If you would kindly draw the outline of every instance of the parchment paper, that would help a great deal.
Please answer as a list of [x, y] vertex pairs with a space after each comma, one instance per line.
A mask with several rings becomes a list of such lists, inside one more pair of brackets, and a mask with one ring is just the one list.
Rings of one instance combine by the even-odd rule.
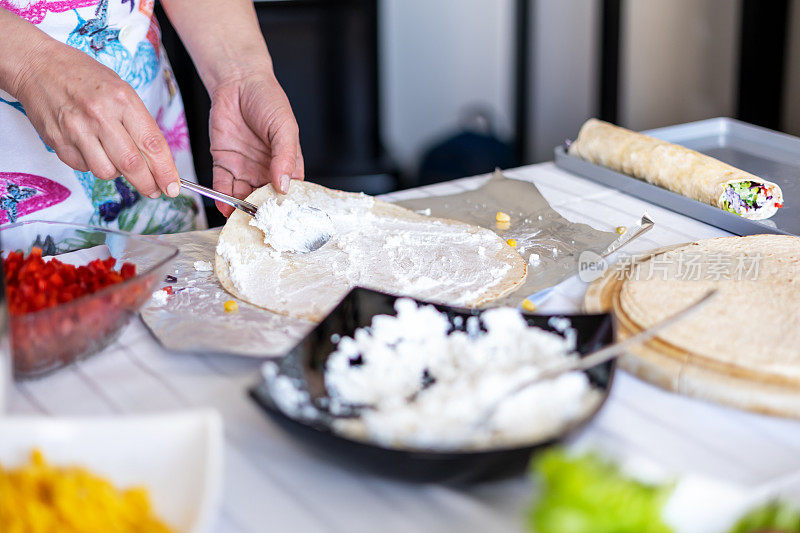
[[[171, 271], [171, 275], [178, 279], [173, 283], [164, 282], [163, 286], [172, 286], [175, 293], [168, 297], [165, 305], [152, 300], [140, 311], [143, 321], [166, 349], [181, 351], [214, 352], [254, 357], [279, 357], [289, 350], [315, 326], [311, 322], [275, 314], [234, 298], [221, 287], [213, 271], [196, 271], [194, 261], [207, 261], [214, 265], [216, 245], [220, 228], [210, 230], [164, 235], [158, 238], [177, 247], [180, 251]], [[229, 313], [224, 310], [224, 302], [235, 299], [239, 310]]]
[[[570, 222], [555, 211], [541, 194], [533, 183], [507, 178], [499, 171], [495, 171], [494, 176], [478, 189], [453, 195], [415, 199], [397, 202], [401, 206], [417, 211], [430, 209], [431, 216], [450, 218], [491, 229], [505, 239], [514, 238], [517, 242], [516, 249], [528, 263], [528, 275], [525, 283], [514, 293], [490, 303], [486, 307], [517, 306], [528, 296], [545, 288], [553, 286], [576, 273], [579, 254], [587, 250], [600, 254], [620, 237], [617, 233], [597, 230], [585, 224]], [[502, 229], [495, 219], [499, 210], [511, 216], [507, 229]]]
[[[223, 303], [234, 298], [220, 286], [213, 271], [201, 272], [195, 270], [194, 262], [199, 260], [213, 263], [219, 229], [160, 236], [162, 240], [178, 247], [180, 252], [173, 269], [177, 282], [163, 284], [172, 286], [175, 292], [164, 305], [151, 301], [141, 312], [144, 322], [163, 345], [170, 350], [215, 352], [257, 357], [279, 357], [289, 350], [313, 327], [312, 323], [275, 314], [237, 300], [239, 309], [233, 313], [225, 313]], [[512, 295], [490, 304], [517, 306], [528, 295], [556, 284], [575, 273], [579, 254], [587, 249], [601, 254], [619, 237], [616, 233], [596, 230], [587, 225], [572, 223], [554, 211], [532, 183], [508, 178], [497, 172], [489, 181], [476, 190], [449, 196], [425, 198], [398, 202], [402, 206], [436, 216], [458, 220], [492, 229], [505, 239], [517, 239], [517, 249], [527, 261], [533, 253], [539, 257], [530, 263], [527, 282]], [[512, 216], [507, 229], [498, 228], [495, 218], [499, 210]]]

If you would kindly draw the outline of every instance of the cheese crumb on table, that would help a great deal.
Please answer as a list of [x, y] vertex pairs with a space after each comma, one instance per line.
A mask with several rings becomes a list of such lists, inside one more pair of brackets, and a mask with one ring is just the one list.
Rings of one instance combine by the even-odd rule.
[[151, 301], [153, 304], [160, 305], [164, 305], [167, 303], [169, 295], [166, 290], [160, 289], [152, 293]]
[[202, 272], [208, 272], [213, 271], [213, 264], [209, 261], [204, 261], [200, 260], [194, 262], [194, 270]]

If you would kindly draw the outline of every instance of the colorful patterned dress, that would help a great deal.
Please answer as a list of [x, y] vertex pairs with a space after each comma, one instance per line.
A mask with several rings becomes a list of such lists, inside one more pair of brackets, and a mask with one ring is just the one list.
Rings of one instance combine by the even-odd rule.
[[[200, 229], [205, 225], [202, 204], [195, 195], [185, 192], [174, 198], [150, 199], [141, 195], [122, 177], [109, 181], [98, 179], [89, 172], [75, 171], [59, 160], [53, 150], [43, 142], [29, 121], [21, 104], [0, 89], [0, 225], [31, 219], [41, 219], [84, 223], [142, 234], [170, 233]], [[154, 0], [0, 0], [0, 6], [26, 19], [54, 38], [86, 53], [117, 73], [135, 89], [165, 135], [181, 177], [196, 181], [182, 102], [168, 61], [160, 41], [160, 30], [153, 14]]]

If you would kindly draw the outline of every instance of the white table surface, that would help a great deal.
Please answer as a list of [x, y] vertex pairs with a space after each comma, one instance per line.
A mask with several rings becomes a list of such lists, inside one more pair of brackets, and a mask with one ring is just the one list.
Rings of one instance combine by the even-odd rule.
[[[383, 533], [415, 531], [520, 531], [524, 526], [524, 509], [532, 497], [532, 486], [524, 477], [483, 485], [459, 487], [409, 484], [349, 470], [311, 452], [271, 423], [246, 396], [245, 389], [256, 381], [259, 360], [216, 355], [165, 352], [137, 318], [111, 347], [87, 360], [42, 379], [17, 384], [10, 398], [10, 413], [51, 416], [144, 413], [199, 407], [216, 408], [224, 418], [226, 441], [223, 499], [215, 531], [256, 533], [264, 531], [331, 532], [376, 531]], [[614, 454], [644, 456], [678, 472], [692, 472], [755, 487], [800, 469], [800, 422], [746, 413], [665, 392], [620, 371], [607, 404], [581, 437], [611, 450]], [[546, 163], [506, 172], [511, 177], [533, 181], [555, 209], [568, 219], [606, 230], [633, 224], [645, 210], [657, 221], [654, 229], [623, 251], [629, 253], [698, 239], [727, 235], [723, 231], [577, 177]], [[541, 313], [579, 311], [585, 284], [574, 277], [559, 285]], [[388, 200], [446, 194], [479, 186], [484, 176], [385, 195]]]

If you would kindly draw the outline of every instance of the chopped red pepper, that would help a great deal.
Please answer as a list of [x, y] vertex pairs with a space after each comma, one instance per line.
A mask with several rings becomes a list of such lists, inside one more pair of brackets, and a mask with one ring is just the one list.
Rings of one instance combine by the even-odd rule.
[[774, 204], [776, 208], [781, 208], [783, 207], [783, 203], [776, 202], [775, 204]]
[[104, 260], [96, 259], [83, 266], [76, 266], [64, 263], [55, 258], [44, 261], [41, 248], [34, 247], [26, 258], [22, 252], [10, 252], [3, 262], [9, 311], [12, 315], [20, 315], [56, 306], [136, 276], [136, 266], [130, 263], [124, 263], [119, 271], [112, 270], [116, 263], [116, 259], [110, 258]]
[[165, 286], [160, 289], [164, 291], [169, 295], [173, 295], [174, 293], [174, 291], [172, 287], [170, 286]]

